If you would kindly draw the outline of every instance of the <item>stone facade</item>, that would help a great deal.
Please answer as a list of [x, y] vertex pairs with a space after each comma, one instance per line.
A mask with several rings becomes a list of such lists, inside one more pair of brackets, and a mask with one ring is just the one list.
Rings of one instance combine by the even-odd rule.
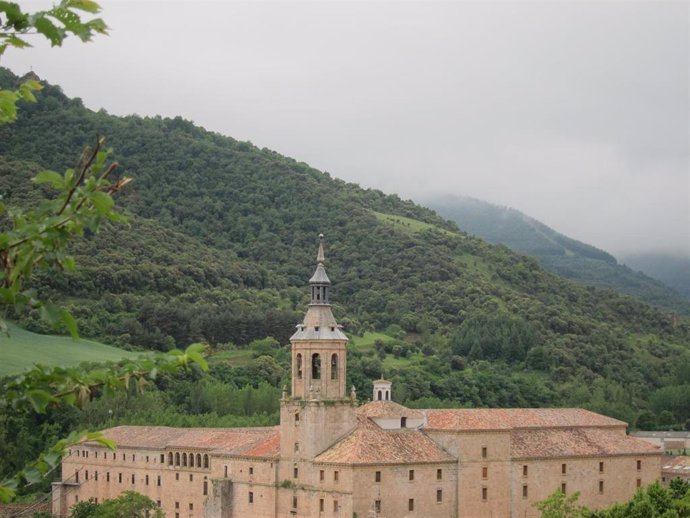
[[626, 423], [580, 409], [492, 409], [412, 410], [393, 402], [391, 383], [377, 379], [371, 402], [360, 406], [353, 390], [346, 390], [347, 339], [332, 315], [329, 296], [330, 281], [325, 273], [323, 248], [321, 244], [311, 285], [311, 301], [303, 322], [292, 337], [292, 383], [290, 393], [283, 393], [279, 427], [235, 429], [191, 429], [121, 426], [103, 432], [119, 446], [114, 453], [88, 441], [72, 449], [62, 463], [62, 481], [53, 486], [53, 513], [65, 517], [74, 503], [91, 498], [102, 501], [133, 489], [159, 503], [168, 518], [273, 518], [280, 517], [399, 518], [525, 518], [538, 516], [532, 505], [559, 488], [568, 493], [580, 491], [582, 503], [596, 509], [632, 497], [636, 489], [660, 478], [660, 448], [626, 435]]

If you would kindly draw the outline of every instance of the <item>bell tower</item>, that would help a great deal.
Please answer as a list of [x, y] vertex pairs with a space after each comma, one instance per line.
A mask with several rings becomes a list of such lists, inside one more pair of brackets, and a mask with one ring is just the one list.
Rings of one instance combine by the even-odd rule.
[[295, 461], [312, 459], [355, 427], [354, 409], [357, 403], [353, 391], [349, 393], [346, 383], [347, 349], [348, 339], [333, 316], [330, 303], [331, 282], [326, 273], [323, 234], [321, 234], [314, 273], [309, 281], [310, 301], [302, 323], [298, 324], [296, 331], [291, 337], [292, 377], [290, 393], [285, 392], [281, 401], [281, 456]]

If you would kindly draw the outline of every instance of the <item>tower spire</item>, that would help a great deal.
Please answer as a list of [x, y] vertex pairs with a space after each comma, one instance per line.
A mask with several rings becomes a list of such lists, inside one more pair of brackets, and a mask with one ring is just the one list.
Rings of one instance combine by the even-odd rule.
[[317, 257], [317, 263], [323, 264], [325, 262], [325, 258], [323, 245], [324, 239], [324, 234], [322, 233], [320, 234], [319, 235], [319, 247]]

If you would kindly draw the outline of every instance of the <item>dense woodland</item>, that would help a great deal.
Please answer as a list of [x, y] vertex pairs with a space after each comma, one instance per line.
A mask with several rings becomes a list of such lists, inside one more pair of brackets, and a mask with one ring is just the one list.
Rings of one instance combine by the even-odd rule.
[[[135, 179], [118, 201], [129, 215], [129, 225], [110, 226], [75, 243], [76, 272], [43, 272], [31, 281], [41, 295], [67, 306], [78, 319], [82, 335], [130, 349], [167, 350], [201, 340], [211, 345], [211, 373], [162, 377], [146, 396], [95, 400], [83, 411], [59, 408], [44, 416], [0, 417], [0, 457], [7, 459], [2, 471], [9, 472], [67, 430], [124, 423], [225, 426], [276, 423], [279, 389], [289, 381], [289, 337], [307, 304], [306, 282], [313, 271], [318, 232], [327, 235], [327, 268], [334, 285], [334, 312], [350, 336], [376, 330], [386, 335], [371, 347], [351, 345], [347, 374], [363, 398], [370, 394], [370, 381], [383, 373], [394, 381], [394, 399], [415, 407], [492, 406], [582, 406], [647, 427], [686, 427], [690, 418], [690, 323], [686, 317], [671, 314], [614, 291], [582, 286], [545, 271], [536, 261], [462, 232], [456, 225], [411, 202], [341, 181], [266, 149], [203, 130], [182, 119], [119, 117], [86, 109], [79, 99], [67, 99], [57, 86], [45, 86], [36, 103], [22, 107], [17, 123], [0, 128], [0, 193], [10, 204], [29, 205], [50, 191], [28, 181], [41, 167], [61, 171], [73, 165], [83, 146], [103, 133], [120, 165], [118, 171]], [[36, 313], [14, 314], [19, 324], [35, 331], [50, 332]], [[11, 73], [0, 68], [0, 86], [17, 81]], [[243, 363], [224, 361], [240, 350], [248, 353]]]

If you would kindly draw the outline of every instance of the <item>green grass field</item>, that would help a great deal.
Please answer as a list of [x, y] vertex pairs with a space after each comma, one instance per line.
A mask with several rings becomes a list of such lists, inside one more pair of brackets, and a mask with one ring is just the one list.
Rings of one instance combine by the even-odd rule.
[[374, 211], [370, 211], [375, 215], [378, 220], [389, 224], [402, 231], [412, 234], [426, 230], [431, 229], [444, 233], [450, 236], [461, 237], [460, 235], [456, 233], [435, 225], [419, 221], [414, 219], [401, 216], [382, 213]]
[[140, 353], [134, 353], [126, 351], [94, 341], [82, 339], [74, 342], [70, 337], [47, 335], [41, 335], [24, 330], [12, 324], [8, 324], [10, 337], [0, 333], [0, 349], [1, 353], [0, 368], [0, 376], [19, 373], [37, 363], [49, 366], [73, 366], [85, 361], [92, 362], [115, 361], [125, 358], [137, 357]]

